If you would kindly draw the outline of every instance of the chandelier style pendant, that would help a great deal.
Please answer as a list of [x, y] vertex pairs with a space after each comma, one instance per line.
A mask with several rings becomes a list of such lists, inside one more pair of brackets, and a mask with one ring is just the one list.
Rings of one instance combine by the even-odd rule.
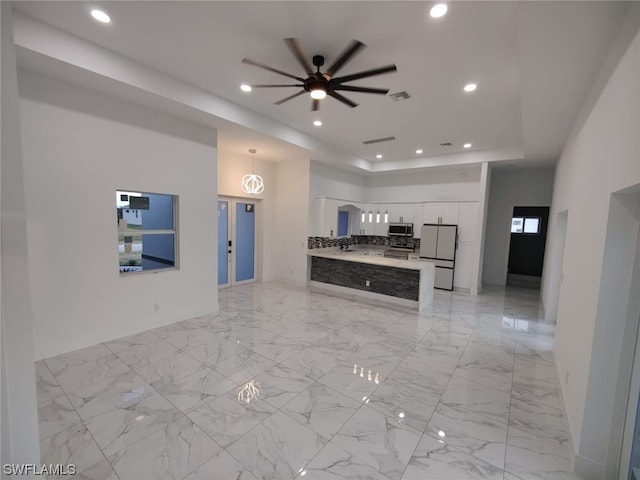
[[241, 186], [243, 191], [249, 194], [261, 194], [264, 190], [264, 182], [261, 176], [255, 174], [254, 169], [254, 158], [257, 151], [256, 149], [249, 149], [249, 151], [252, 155], [252, 173], [244, 175], [242, 179]]

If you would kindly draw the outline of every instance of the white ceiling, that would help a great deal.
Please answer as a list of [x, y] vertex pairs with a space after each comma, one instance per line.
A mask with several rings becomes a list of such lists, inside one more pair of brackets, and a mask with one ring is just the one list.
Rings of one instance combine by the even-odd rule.
[[[88, 16], [94, 2], [16, 2], [15, 9], [53, 26], [316, 137], [338, 149], [380, 164], [374, 155], [383, 153], [382, 169], [446, 164], [447, 157], [476, 156], [491, 160], [491, 152], [521, 151], [514, 160], [530, 165], [555, 162], [612, 39], [619, 28], [629, 3], [608, 1], [504, 2], [450, 2], [447, 16], [434, 20], [427, 14], [432, 2], [401, 1], [347, 2], [341, 1], [233, 2], [102, 2], [112, 19], [111, 25], [100, 25]], [[361, 104], [354, 110], [330, 98], [321, 101], [320, 112], [310, 112], [310, 100], [306, 94], [277, 107], [273, 102], [298, 91], [294, 88], [262, 89], [246, 94], [239, 90], [240, 83], [290, 83], [288, 78], [240, 63], [246, 57], [302, 77], [304, 72], [281, 39], [296, 36], [307, 56], [322, 53], [330, 64], [354, 38], [368, 46], [339, 72], [343, 75], [395, 62], [399, 72], [352, 82], [356, 85], [390, 88], [390, 93], [407, 91], [412, 98], [397, 103], [387, 96], [344, 92], [346, 96]], [[259, 145], [277, 150], [279, 156], [287, 156], [287, 144], [226, 122], [219, 124], [219, 146], [223, 150], [246, 154], [247, 148]], [[397, 140], [375, 148], [362, 145], [364, 140], [392, 136]], [[479, 85], [477, 91], [468, 95], [461, 88], [471, 80]], [[319, 129], [311, 124], [316, 118], [324, 123]], [[474, 145], [468, 151], [461, 147], [466, 141]], [[441, 142], [451, 142], [453, 147], [440, 147]], [[425, 151], [421, 156], [414, 153], [418, 147]]]

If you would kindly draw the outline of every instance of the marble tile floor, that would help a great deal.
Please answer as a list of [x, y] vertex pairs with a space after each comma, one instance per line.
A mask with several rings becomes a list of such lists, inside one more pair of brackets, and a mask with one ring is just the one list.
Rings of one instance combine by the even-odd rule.
[[78, 478], [96, 480], [186, 479], [299, 480], [367, 479], [378, 480], [534, 480], [573, 479], [565, 421], [552, 350], [554, 327], [541, 321], [537, 291], [521, 289], [489, 289], [478, 296], [436, 291], [433, 307], [421, 314], [403, 308], [374, 306], [312, 292], [300, 287], [271, 282], [244, 285], [219, 291], [220, 313], [191, 319], [36, 362], [42, 463], [77, 464]]

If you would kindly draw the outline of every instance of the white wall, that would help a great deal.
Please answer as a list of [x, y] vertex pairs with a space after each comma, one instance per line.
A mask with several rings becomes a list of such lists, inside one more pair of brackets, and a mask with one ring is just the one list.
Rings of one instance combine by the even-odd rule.
[[33, 359], [33, 328], [29, 274], [29, 253], [27, 242], [24, 171], [22, 158], [18, 90], [10, 4], [3, 1], [0, 5], [1, 57], [1, 155], [0, 159], [1, 253], [0, 257], [1, 275], [0, 352], [0, 464], [39, 463], [40, 459], [35, 374]]
[[321, 197], [327, 197], [339, 199], [350, 200], [356, 202], [363, 202], [365, 195], [365, 176], [358, 174], [340, 170], [331, 167], [325, 164], [312, 160], [310, 162], [309, 201], [309, 216], [308, 231], [311, 236], [316, 228], [316, 211], [314, 199]]
[[553, 168], [531, 169], [508, 169], [496, 169], [492, 171], [485, 239], [482, 282], [486, 284], [505, 285], [508, 265], [508, 257], [510, 242], [510, 220], [512, 216], [514, 206], [551, 206], [554, 172]]
[[[309, 202], [310, 164], [309, 160], [294, 158], [277, 162], [262, 161], [256, 157], [255, 164], [255, 172], [263, 177], [265, 188], [263, 193], [250, 197], [258, 200], [258, 274], [261, 281], [278, 280], [306, 282], [306, 268], [307, 230], [309, 211]], [[219, 195], [248, 198], [247, 194], [240, 188], [242, 176], [251, 171], [251, 155], [241, 156], [220, 150], [218, 161], [218, 185]]]
[[477, 259], [475, 266], [475, 270], [472, 277], [474, 282], [471, 289], [472, 295], [477, 295], [481, 290], [484, 265], [484, 252], [486, 237], [488, 210], [491, 182], [491, 176], [492, 172], [489, 164], [485, 162], [481, 166], [480, 195], [478, 206], [478, 217], [476, 238], [478, 239], [474, 254]]
[[[564, 275], [559, 294], [555, 354], [560, 378], [570, 380], [561, 382], [563, 395], [576, 457], [576, 470], [587, 478], [603, 478], [607, 453], [614, 413], [614, 401], [618, 371], [623, 358], [634, 353], [622, 350], [626, 318], [612, 303], [612, 292], [629, 292], [630, 277], [623, 272], [616, 276], [610, 276], [604, 263], [609, 257], [616, 234], [609, 227], [624, 217], [632, 219], [638, 212], [623, 213], [625, 208], [611, 194], [640, 183], [640, 6], [635, 4], [631, 8], [600, 75], [603, 80], [594, 84], [594, 102], [585, 104], [583, 113], [564, 150], [556, 170], [548, 245], [553, 249], [559, 248], [556, 218], [562, 212], [567, 211], [566, 242], [562, 269]], [[553, 270], [545, 261], [542, 293], [545, 303], [550, 302]], [[620, 244], [620, 250], [628, 257], [621, 265], [634, 264], [626, 241]], [[555, 253], [546, 259], [557, 257]]]
[[380, 174], [366, 177], [365, 190], [365, 201], [375, 203], [398, 202], [479, 201], [481, 194], [480, 182], [481, 178], [481, 164], [467, 166], [448, 169], [431, 168], [426, 170], [404, 173], [396, 173]]
[[310, 181], [309, 190], [310, 198], [327, 197], [364, 202], [365, 176], [355, 173], [339, 170], [317, 161], [310, 161]]
[[278, 239], [278, 233], [275, 226], [276, 210], [276, 185], [277, 179], [275, 163], [259, 159], [259, 151], [254, 161], [254, 171], [264, 179], [265, 190], [260, 194], [250, 196], [241, 189], [241, 181], [244, 174], [251, 173], [252, 165], [252, 159], [250, 154], [244, 155], [238, 155], [230, 152], [219, 150], [218, 155], [218, 194], [226, 196], [257, 199], [256, 209], [257, 219], [256, 232], [257, 248], [257, 279], [266, 281], [274, 279], [277, 273], [273, 271], [272, 263], [268, 261], [270, 253], [275, 250]]
[[[21, 72], [19, 79], [25, 172], [28, 240], [34, 321], [35, 355], [37, 359], [76, 349], [178, 320], [217, 310], [216, 257], [216, 134], [214, 130], [55, 80]], [[114, 193], [118, 189], [176, 194], [179, 198], [179, 270], [127, 276], [118, 274], [117, 236]], [[153, 312], [157, 302], [160, 311]]]
[[307, 274], [307, 241], [308, 231], [310, 160], [297, 160], [277, 162], [276, 207], [275, 229], [278, 233], [277, 240], [273, 253], [268, 251], [269, 257], [267, 261], [269, 270], [274, 272], [274, 277], [279, 279], [297, 282], [306, 282]]

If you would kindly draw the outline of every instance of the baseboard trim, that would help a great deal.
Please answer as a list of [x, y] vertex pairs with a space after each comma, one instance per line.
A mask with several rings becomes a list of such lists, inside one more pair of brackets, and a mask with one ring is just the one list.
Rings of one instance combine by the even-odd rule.
[[579, 476], [585, 480], [604, 480], [605, 476], [605, 464], [600, 463], [576, 453], [574, 461], [574, 472]]
[[187, 320], [207, 315], [215, 314], [219, 312], [219, 305], [217, 302], [204, 308], [167, 315], [160, 318], [149, 318], [139, 323], [133, 324], [121, 325], [117, 328], [106, 328], [103, 330], [94, 330], [93, 335], [84, 337], [81, 342], [65, 343], [63, 346], [57, 345], [52, 348], [35, 354], [35, 361], [66, 353], [90, 346], [118, 339], [127, 336], [136, 334], [144, 331], [169, 325], [180, 321]]

